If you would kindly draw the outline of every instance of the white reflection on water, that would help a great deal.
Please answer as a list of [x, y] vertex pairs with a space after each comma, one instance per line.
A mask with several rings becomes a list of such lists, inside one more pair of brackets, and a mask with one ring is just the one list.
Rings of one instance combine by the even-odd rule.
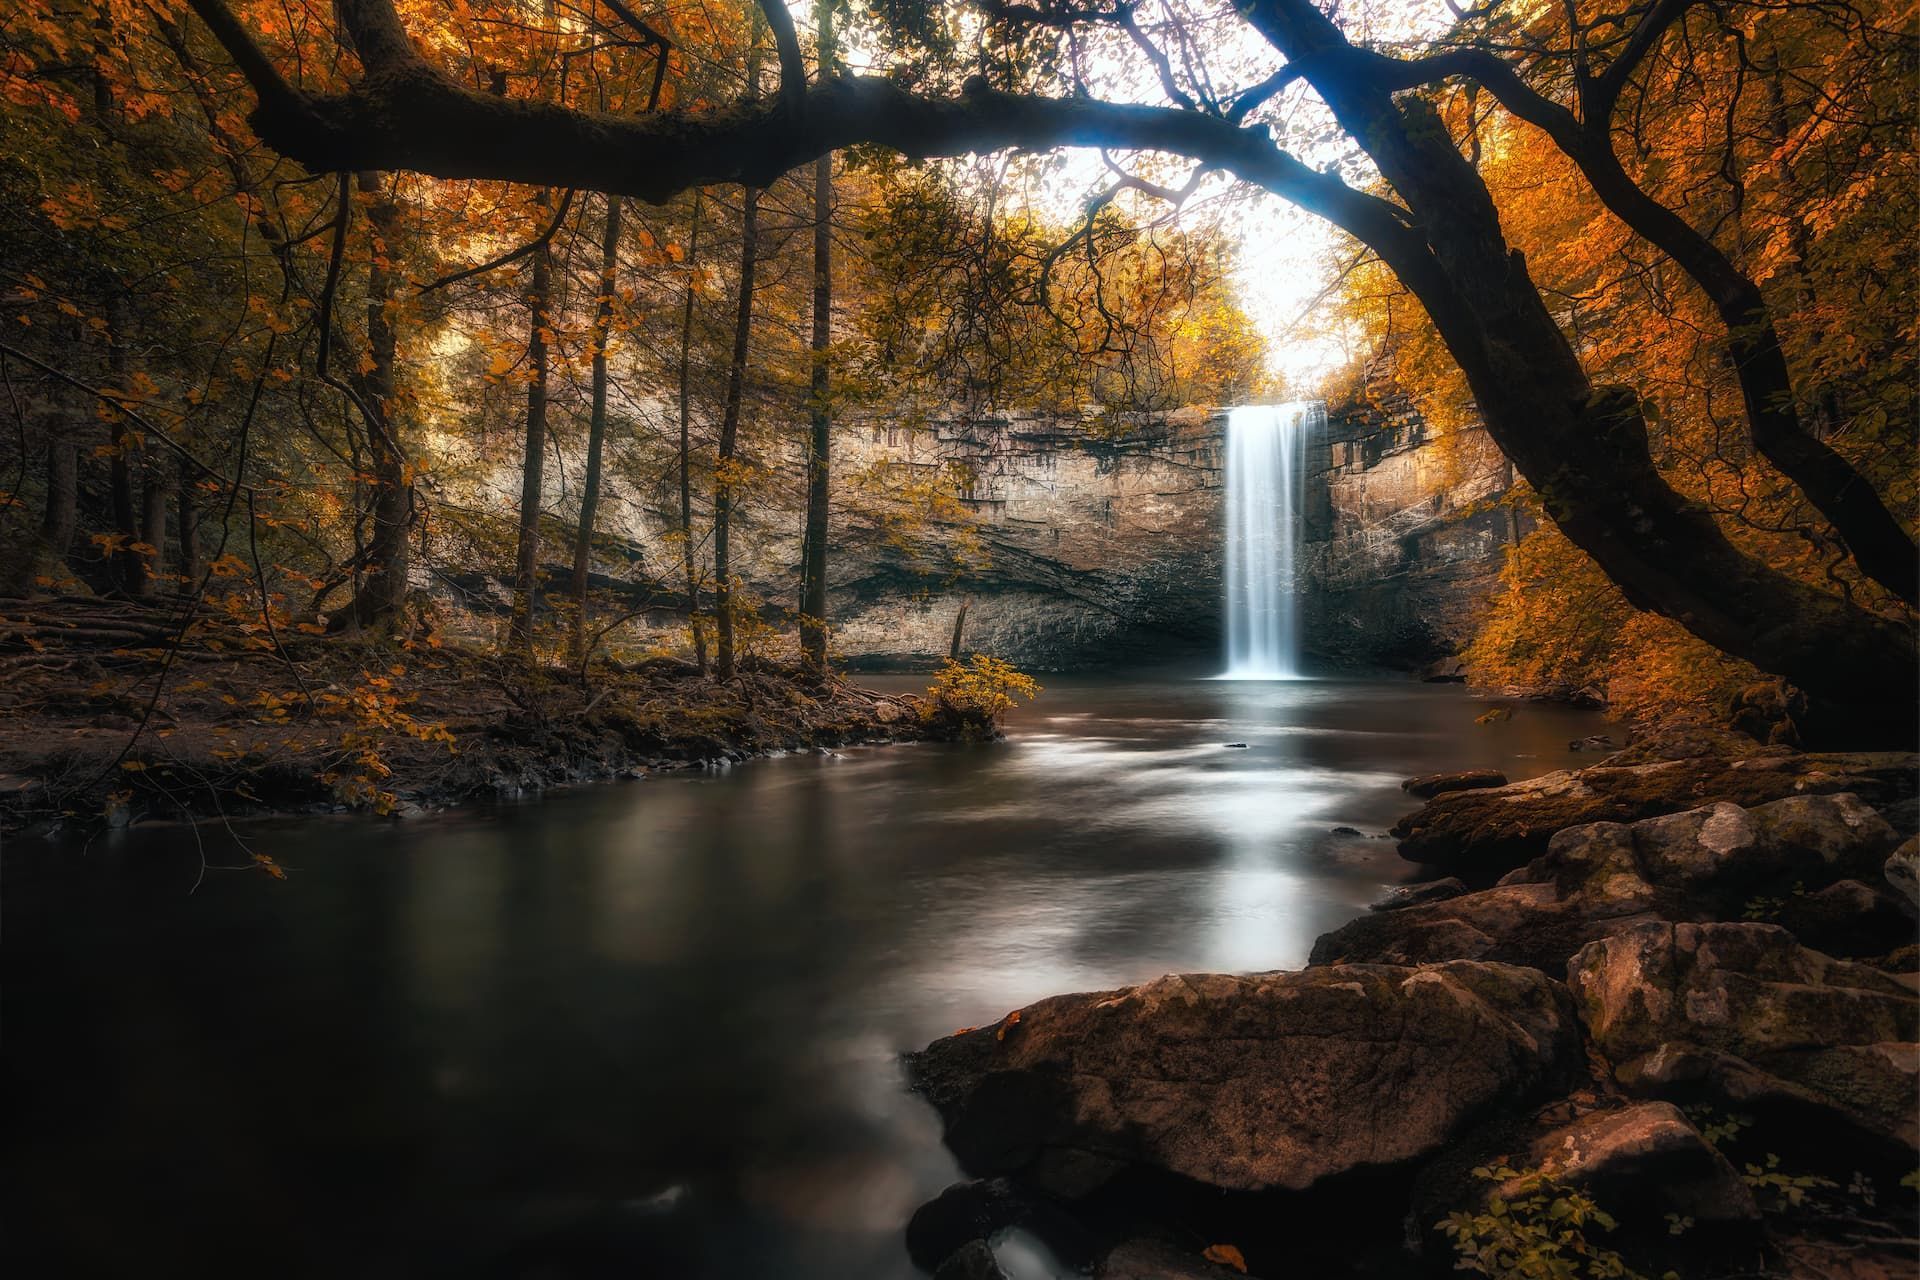
[[[187, 835], [134, 829], [85, 860], [23, 848], [8, 856], [9, 1054], [57, 1124], [28, 1134], [24, 1163], [38, 1175], [20, 1219], [74, 1251], [96, 1239], [94, 1203], [112, 1203], [146, 1253], [220, 1273], [310, 1238], [333, 1249], [309, 1274], [481, 1274], [500, 1257], [604, 1248], [610, 1274], [910, 1280], [900, 1229], [908, 1210], [957, 1176], [930, 1107], [904, 1091], [897, 1052], [1053, 993], [1116, 987], [1175, 971], [1268, 969], [1302, 964], [1313, 940], [1410, 872], [1387, 841], [1331, 833], [1339, 825], [1377, 834], [1408, 806], [1398, 779], [1445, 768], [1498, 767], [1523, 777], [1568, 763], [1564, 743], [1602, 727], [1594, 717], [1530, 707], [1487, 727], [1465, 691], [1396, 683], [1046, 680], [1051, 687], [993, 747], [913, 746], [774, 760], [731, 771], [559, 794], [542, 803], [391, 826], [294, 824], [269, 835], [293, 883], [224, 876], [187, 895], [200, 855]], [[1031, 1242], [1009, 1242], [1008, 1270], [1044, 1276], [1052, 1264]], [[173, 1152], [190, 1177], [153, 1179], [129, 1151]], [[175, 1184], [192, 1198], [154, 1199]]]

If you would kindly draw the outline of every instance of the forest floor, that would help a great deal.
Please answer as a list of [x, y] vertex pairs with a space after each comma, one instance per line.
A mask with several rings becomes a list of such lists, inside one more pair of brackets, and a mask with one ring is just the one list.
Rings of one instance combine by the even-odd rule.
[[359, 810], [396, 817], [473, 800], [763, 754], [927, 737], [915, 701], [757, 661], [723, 684], [672, 658], [626, 664], [597, 661], [586, 671], [536, 667], [475, 649], [310, 634], [237, 610], [224, 616], [203, 610], [186, 623], [171, 605], [64, 597], [41, 601], [0, 600], [0, 829], [232, 816], [242, 813]]

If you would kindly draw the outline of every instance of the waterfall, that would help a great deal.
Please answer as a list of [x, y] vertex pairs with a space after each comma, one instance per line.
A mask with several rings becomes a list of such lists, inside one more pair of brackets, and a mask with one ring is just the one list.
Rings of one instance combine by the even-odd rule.
[[1226, 433], [1226, 471], [1227, 475], [1225, 591], [1227, 660], [1226, 679], [1287, 680], [1299, 678], [1299, 626], [1295, 574], [1296, 551], [1304, 509], [1304, 485], [1308, 437], [1325, 413], [1318, 401], [1230, 408]]

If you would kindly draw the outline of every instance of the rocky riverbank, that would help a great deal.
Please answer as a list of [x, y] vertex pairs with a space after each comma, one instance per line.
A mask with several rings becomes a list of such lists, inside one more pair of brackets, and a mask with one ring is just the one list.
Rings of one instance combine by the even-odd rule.
[[1802, 755], [1698, 731], [1533, 783], [1454, 790], [1427, 778], [1433, 798], [1401, 824], [1402, 855], [1431, 867], [1436, 879], [1319, 940], [1305, 971], [1168, 977], [1136, 988], [1055, 997], [938, 1041], [908, 1059], [913, 1084], [941, 1113], [948, 1145], [971, 1178], [922, 1208], [907, 1233], [915, 1261], [944, 1280], [1001, 1275], [986, 1240], [1018, 1225], [1097, 1277], [1441, 1274], [1459, 1266], [1497, 1276], [1913, 1275], [1920, 1019], [1913, 755]]
[[183, 630], [164, 609], [83, 600], [61, 609], [43, 603], [0, 619], [0, 657], [8, 676], [0, 701], [0, 829], [121, 826], [136, 822], [354, 810], [400, 817], [484, 799], [527, 795], [558, 786], [719, 764], [772, 753], [928, 737], [917, 701], [753, 659], [730, 682], [714, 682], [680, 660], [596, 661], [585, 669], [535, 664], [453, 646], [387, 644], [287, 631], [274, 636], [202, 618]]

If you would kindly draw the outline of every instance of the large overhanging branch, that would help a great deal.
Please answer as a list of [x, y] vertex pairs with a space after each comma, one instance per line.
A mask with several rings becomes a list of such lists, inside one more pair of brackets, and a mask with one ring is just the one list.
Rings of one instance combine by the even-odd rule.
[[368, 74], [345, 94], [310, 94], [284, 81], [221, 0], [191, 1], [260, 96], [249, 123], [267, 145], [316, 172], [370, 169], [405, 170], [448, 179], [485, 179], [631, 195], [658, 204], [690, 188], [718, 184], [762, 185], [826, 153], [866, 143], [918, 158], [1077, 146], [1179, 155], [1236, 175], [1328, 219], [1378, 249], [1395, 242], [1410, 251], [1421, 243], [1403, 209], [1307, 166], [1276, 146], [1265, 127], [1242, 127], [1217, 116], [1181, 109], [1003, 92], [976, 76], [953, 98], [915, 94], [883, 78], [850, 76], [826, 79], [793, 96], [700, 112], [668, 112], [635, 118], [474, 92], [438, 72], [413, 50], [386, 0], [341, 0], [340, 9]]

